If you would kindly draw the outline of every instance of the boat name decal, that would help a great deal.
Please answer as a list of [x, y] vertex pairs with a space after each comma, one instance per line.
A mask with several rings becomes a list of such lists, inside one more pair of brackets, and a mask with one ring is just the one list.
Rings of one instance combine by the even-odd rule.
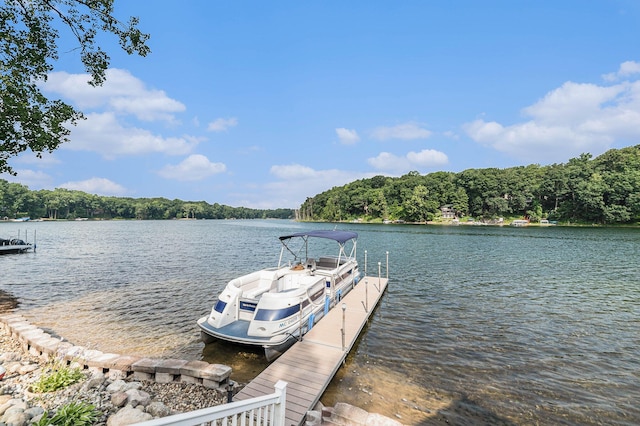
[[257, 304], [255, 303], [247, 302], [243, 301], [240, 301], [240, 309], [249, 311], [254, 312], [257, 306]]

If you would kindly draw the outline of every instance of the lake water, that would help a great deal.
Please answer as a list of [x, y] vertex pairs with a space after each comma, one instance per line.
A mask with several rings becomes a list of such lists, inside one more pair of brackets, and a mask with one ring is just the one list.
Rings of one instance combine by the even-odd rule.
[[[389, 251], [389, 287], [356, 347], [321, 400], [328, 406], [342, 401], [398, 419], [406, 424], [640, 424], [640, 229], [539, 227], [519, 228], [341, 224], [337, 228], [359, 232], [358, 253], [362, 271], [366, 249], [369, 273], [377, 272], [377, 262], [385, 262], [385, 251]], [[256, 375], [267, 365], [258, 354], [220, 343], [203, 345], [195, 321], [209, 312], [217, 294], [235, 276], [277, 263], [280, 245], [277, 236], [294, 231], [335, 226], [272, 220], [257, 221], [140, 221], [0, 223], [0, 237], [37, 237], [37, 253], [0, 256], [0, 290], [19, 298], [18, 311], [36, 325], [47, 329], [74, 343], [107, 352], [156, 357], [175, 357], [227, 364], [233, 368], [232, 379], [243, 383]]]

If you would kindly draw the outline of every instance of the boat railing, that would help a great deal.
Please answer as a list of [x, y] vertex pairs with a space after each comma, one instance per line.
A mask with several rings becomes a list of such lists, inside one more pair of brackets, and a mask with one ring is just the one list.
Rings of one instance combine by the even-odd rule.
[[140, 426], [162, 426], [166, 425], [185, 426], [208, 424], [270, 426], [285, 426], [286, 385], [285, 381], [280, 380], [274, 385], [275, 393], [241, 401], [231, 402], [225, 404], [152, 420], [136, 424]]

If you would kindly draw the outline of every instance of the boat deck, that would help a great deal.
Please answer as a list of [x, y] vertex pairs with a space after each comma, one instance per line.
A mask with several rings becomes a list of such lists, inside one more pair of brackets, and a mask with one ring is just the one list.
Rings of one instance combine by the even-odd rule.
[[[288, 383], [286, 393], [286, 425], [299, 425], [303, 423], [307, 412], [313, 409], [349, 353], [378, 303], [387, 286], [388, 279], [368, 276], [363, 278], [342, 300], [303, 337], [303, 341], [297, 342], [240, 391], [234, 398], [239, 401], [273, 393], [276, 382], [281, 379]], [[345, 334], [343, 350], [342, 336], [343, 310], [340, 306], [344, 303], [346, 307], [344, 314]]]

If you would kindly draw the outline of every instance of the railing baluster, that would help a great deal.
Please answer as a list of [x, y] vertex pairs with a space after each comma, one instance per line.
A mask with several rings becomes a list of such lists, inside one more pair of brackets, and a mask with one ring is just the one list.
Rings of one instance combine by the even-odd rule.
[[286, 389], [287, 383], [279, 380], [274, 387], [276, 392], [269, 395], [258, 397], [243, 401], [238, 401], [217, 406], [161, 418], [139, 423], [138, 426], [163, 426], [167, 425], [178, 426], [212, 425], [231, 426], [250, 426], [254, 425], [267, 426], [285, 426]]

